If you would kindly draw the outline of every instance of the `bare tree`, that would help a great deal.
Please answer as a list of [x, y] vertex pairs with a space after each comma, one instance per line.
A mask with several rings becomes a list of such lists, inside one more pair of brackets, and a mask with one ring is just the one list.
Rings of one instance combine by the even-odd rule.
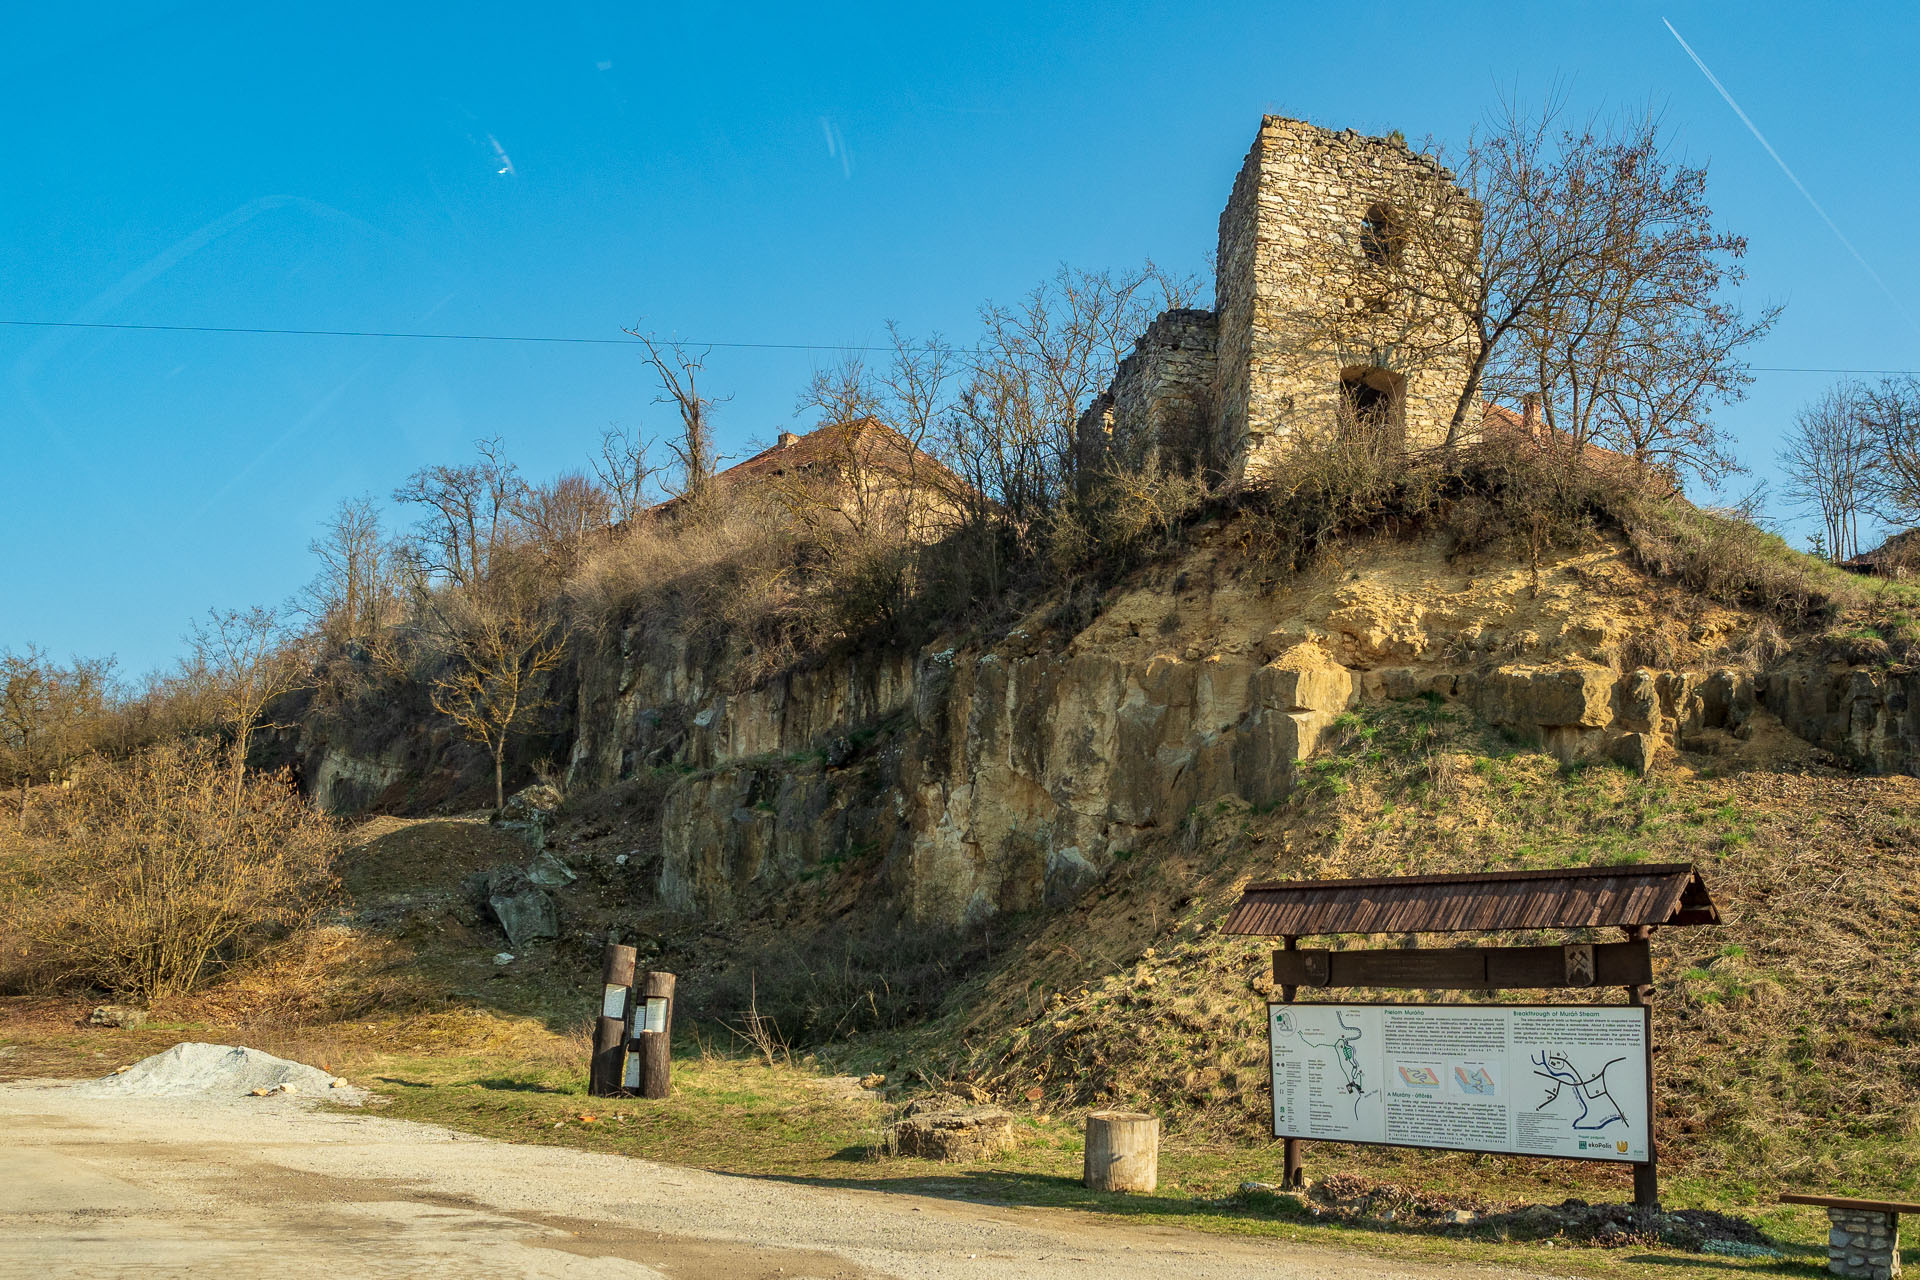
[[546, 703], [544, 679], [564, 658], [565, 631], [556, 602], [555, 579], [589, 527], [606, 523], [605, 499], [591, 481], [576, 475], [542, 488], [529, 488], [503, 455], [498, 440], [482, 441], [477, 464], [423, 469], [395, 497], [423, 511], [402, 566], [423, 651], [438, 665], [428, 679], [431, 704], [490, 754], [493, 765], [496, 805], [504, 805], [504, 759], [512, 739]]
[[1771, 329], [1777, 307], [1746, 315], [1729, 298], [1743, 277], [1744, 240], [1715, 230], [1706, 193], [1707, 169], [1672, 160], [1650, 113], [1566, 128], [1556, 102], [1530, 115], [1509, 104], [1470, 137], [1452, 173], [1438, 165], [1405, 167], [1378, 207], [1390, 211], [1390, 223], [1361, 232], [1362, 294], [1331, 314], [1318, 339], [1341, 347], [1391, 350], [1399, 365], [1465, 364], [1446, 438], [1449, 447], [1473, 433], [1481, 400], [1539, 395], [1551, 437], [1576, 451], [1591, 443], [1606, 445], [1677, 481], [1689, 472], [1713, 482], [1737, 467], [1711, 417], [1718, 404], [1741, 396], [1749, 379], [1739, 353]]
[[52, 661], [43, 650], [31, 645], [20, 651], [0, 651], [0, 753], [0, 762], [20, 790], [20, 821], [25, 824], [29, 789], [36, 782], [49, 781], [90, 749], [101, 725], [113, 689], [112, 659], [74, 659], [64, 665]]
[[1870, 498], [1876, 511], [1887, 520], [1903, 525], [1920, 524], [1920, 379], [1912, 375], [1889, 376], [1861, 393], [1860, 408], [1878, 465]]
[[972, 523], [983, 529], [1006, 532], [1019, 554], [1034, 551], [1048, 514], [1071, 488], [1076, 464], [1076, 426], [1081, 412], [1103, 389], [1135, 340], [1157, 312], [1189, 304], [1198, 286], [1189, 278], [1171, 276], [1150, 262], [1140, 269], [1119, 274], [1062, 268], [1013, 307], [986, 303], [980, 312], [985, 331], [963, 377], [953, 411], [942, 416], [938, 442], [946, 460], [970, 487]]
[[1819, 512], [1823, 525], [1822, 550], [1837, 562], [1859, 554], [1859, 516], [1871, 498], [1876, 470], [1876, 440], [1866, 415], [1866, 389], [1854, 382], [1841, 382], [1797, 413], [1793, 429], [1779, 460], [1788, 482], [1784, 494], [1795, 507]]
[[785, 472], [778, 482], [784, 502], [807, 525], [818, 533], [835, 533], [842, 524], [856, 535], [876, 534], [887, 511], [886, 499], [898, 483], [898, 472], [912, 465], [904, 439], [882, 420], [885, 412], [878, 389], [859, 354], [849, 354], [834, 366], [816, 370], [796, 404], [796, 413], [816, 412], [824, 447], [818, 449], [814, 464], [803, 473]]
[[547, 573], [556, 581], [566, 578], [577, 566], [588, 539], [611, 525], [612, 505], [606, 491], [593, 479], [581, 472], [569, 472], [541, 485], [522, 485], [511, 497], [510, 504], [519, 537], [539, 557]]
[[195, 623], [188, 637], [192, 655], [190, 669], [194, 678], [203, 683], [231, 737], [235, 792], [238, 796], [252, 736], [257, 729], [285, 727], [262, 722], [267, 711], [282, 696], [304, 686], [311, 678], [311, 657], [277, 611], [257, 606], [244, 610], [209, 609], [206, 621]]
[[503, 559], [485, 582], [421, 594], [420, 603], [427, 635], [446, 658], [446, 666], [431, 680], [430, 699], [435, 709], [453, 721], [471, 741], [487, 749], [493, 764], [496, 807], [504, 807], [504, 759], [512, 738], [547, 704], [545, 676], [559, 665], [565, 654], [565, 631], [533, 565], [508, 563]]
[[636, 430], [615, 427], [602, 434], [599, 456], [591, 462], [594, 475], [609, 504], [611, 522], [625, 525], [653, 504], [653, 487], [657, 471], [648, 458], [653, 443]]
[[680, 496], [696, 507], [705, 499], [716, 471], [712, 421], [712, 412], [719, 401], [700, 390], [709, 350], [692, 351], [683, 343], [660, 340], [635, 328], [625, 331], [645, 345], [647, 362], [661, 382], [661, 402], [671, 402], [680, 417], [681, 431], [679, 440], [668, 443], [682, 470]]
[[342, 499], [320, 537], [308, 547], [321, 562], [322, 570], [305, 591], [306, 612], [317, 620], [325, 637], [334, 644], [349, 645], [370, 641], [387, 619], [395, 596], [389, 549], [382, 532], [379, 514], [369, 497]]
[[513, 502], [523, 485], [516, 467], [505, 458], [501, 439], [489, 438], [477, 442], [478, 460], [458, 466], [436, 465], [419, 470], [393, 495], [396, 501], [424, 510], [406, 549], [416, 568], [433, 578], [464, 587], [479, 583], [489, 575], [495, 558], [511, 545], [513, 532]]
[[1771, 330], [1780, 308], [1745, 314], [1727, 298], [1744, 277], [1745, 239], [1716, 230], [1707, 196], [1707, 170], [1668, 158], [1656, 116], [1625, 117], [1605, 132], [1568, 133], [1560, 141], [1564, 203], [1585, 250], [1569, 273], [1526, 314], [1517, 358], [1535, 377], [1547, 426], [1576, 451], [1591, 442], [1607, 446], [1679, 485], [1689, 473], [1713, 484], [1738, 468], [1711, 413], [1719, 404], [1741, 398], [1751, 379], [1739, 352]]

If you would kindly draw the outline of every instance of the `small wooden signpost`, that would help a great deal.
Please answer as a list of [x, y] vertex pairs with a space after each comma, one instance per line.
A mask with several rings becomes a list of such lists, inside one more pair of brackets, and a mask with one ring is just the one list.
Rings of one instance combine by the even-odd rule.
[[602, 998], [596, 1021], [589, 1078], [589, 1095], [599, 1097], [618, 1096], [622, 1091], [627, 1022], [636, 962], [636, 951], [633, 947], [609, 943], [603, 953]]
[[637, 1096], [661, 1100], [671, 1094], [671, 1024], [676, 975], [662, 971], [646, 971], [635, 984], [636, 952], [633, 947], [610, 943], [604, 952], [602, 997], [596, 1020], [589, 1078], [589, 1095], [600, 1097]]
[[[1276, 1136], [1284, 1140], [1283, 1186], [1302, 1185], [1301, 1146], [1306, 1138], [1633, 1162], [1635, 1204], [1652, 1209], [1658, 1202], [1657, 1157], [1652, 1138], [1651, 983], [1650, 932], [1655, 925], [1718, 924], [1719, 911], [1691, 864], [1575, 868], [1546, 871], [1267, 883], [1248, 886], [1223, 931], [1281, 937], [1272, 965], [1281, 1000], [1269, 1008]], [[1300, 989], [1370, 988], [1479, 991], [1623, 986], [1639, 1017], [1600, 1004], [1537, 1006], [1298, 1003]], [[1549, 946], [1337, 951], [1299, 948], [1301, 935], [1486, 931], [1621, 928], [1627, 941]], [[1537, 1080], [1541, 1100], [1529, 1109], [1517, 1100], [1518, 1074]], [[1642, 1114], [1628, 1118], [1634, 1097]]]
[[630, 1043], [624, 1086], [628, 1092], [648, 1099], [665, 1099], [671, 1094], [671, 1024], [676, 975], [661, 971], [648, 971], [640, 985], [632, 1012], [633, 1037]]

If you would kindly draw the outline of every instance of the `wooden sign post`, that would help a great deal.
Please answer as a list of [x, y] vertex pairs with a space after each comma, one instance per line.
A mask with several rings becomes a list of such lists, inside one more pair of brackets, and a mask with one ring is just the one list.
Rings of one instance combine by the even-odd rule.
[[[1659, 1195], [1653, 1117], [1651, 929], [1717, 924], [1721, 915], [1698, 872], [1689, 864], [1621, 864], [1540, 870], [1251, 884], [1222, 928], [1225, 933], [1278, 936], [1272, 974], [1280, 999], [1268, 1007], [1275, 1135], [1284, 1141], [1283, 1186], [1303, 1186], [1302, 1139], [1504, 1152], [1631, 1164], [1636, 1206], [1657, 1209]], [[1299, 992], [1351, 988], [1494, 993], [1517, 988], [1623, 988], [1633, 1010], [1596, 1003], [1552, 1005], [1298, 1002]], [[1628, 940], [1612, 944], [1570, 940], [1563, 945], [1333, 950], [1298, 947], [1304, 935], [1532, 932], [1618, 927]], [[1506, 1099], [1516, 1081], [1540, 1078], [1546, 1101], [1522, 1117]], [[1627, 1052], [1588, 1069], [1558, 1046], [1598, 1043]], [[1390, 1089], [1384, 1079], [1389, 1068], [1400, 1078]], [[1562, 1110], [1539, 1115], [1552, 1102]]]
[[671, 1024], [676, 975], [660, 971], [647, 971], [637, 989], [632, 1014], [633, 1038], [630, 1044], [625, 1081], [627, 1091], [648, 1099], [665, 1099], [671, 1094]]
[[621, 1093], [630, 999], [637, 957], [634, 947], [608, 943], [603, 956], [603, 983], [600, 1009], [596, 1021], [589, 1079], [589, 1095], [599, 1097], [617, 1096]]
[[[1290, 1190], [1304, 1187], [1304, 1179], [1300, 1139], [1291, 1137], [1283, 1140], [1283, 1166], [1282, 1187]], [[1281, 969], [1280, 954], [1297, 952], [1297, 937], [1287, 934], [1283, 939], [1283, 953], [1276, 953], [1276, 970]], [[1280, 988], [1283, 1002], [1291, 1004], [1296, 999], [1297, 985], [1284, 984]]]
[[[1633, 1165], [1634, 1197], [1636, 1206], [1657, 1209], [1659, 1200], [1658, 1183], [1657, 1144], [1650, 1126], [1646, 1161]], [[1649, 963], [1646, 981], [1631, 983], [1627, 988], [1629, 1003], [1638, 1006], [1651, 1006], [1653, 990]], [[1652, 929], [1645, 924], [1626, 927], [1625, 932], [1632, 941], [1628, 944], [1647, 948]], [[1649, 1090], [1652, 1086], [1652, 1064], [1649, 1056]]]

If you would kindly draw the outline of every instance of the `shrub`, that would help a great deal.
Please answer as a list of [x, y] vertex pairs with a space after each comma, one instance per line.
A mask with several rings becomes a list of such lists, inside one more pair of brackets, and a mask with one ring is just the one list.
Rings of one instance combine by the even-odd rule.
[[312, 921], [331, 899], [337, 836], [332, 824], [307, 806], [285, 774], [248, 773], [236, 781], [229, 749], [202, 742], [180, 742], [85, 771], [77, 787], [34, 809], [29, 827], [11, 837], [15, 892], [9, 952], [17, 970], [40, 978], [84, 983], [146, 1000], [192, 992], [216, 974]]
[[708, 509], [652, 513], [618, 530], [587, 552], [567, 587], [571, 604], [584, 621], [608, 637], [634, 623], [661, 632], [685, 628], [751, 632], [764, 628], [794, 603], [794, 573], [804, 551], [796, 532], [774, 503], [731, 492], [726, 503]]

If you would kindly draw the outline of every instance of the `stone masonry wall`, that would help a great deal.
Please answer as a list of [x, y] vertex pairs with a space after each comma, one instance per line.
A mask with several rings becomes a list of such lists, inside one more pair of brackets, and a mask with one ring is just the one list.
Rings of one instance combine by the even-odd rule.
[[1156, 318], [1119, 366], [1108, 392], [1096, 400], [1080, 421], [1083, 458], [1092, 459], [1105, 453], [1129, 468], [1189, 470], [1208, 461], [1212, 387], [1215, 379], [1215, 317], [1211, 311], [1182, 309], [1166, 312]]
[[[1470, 361], [1464, 330], [1439, 307], [1392, 283], [1427, 271], [1458, 270], [1475, 232], [1475, 210], [1443, 167], [1394, 140], [1331, 131], [1269, 115], [1262, 124], [1220, 219], [1217, 262], [1218, 356], [1213, 396], [1214, 448], [1233, 479], [1271, 467], [1283, 441], [1303, 431], [1329, 431], [1335, 423], [1343, 372], [1377, 368], [1404, 379], [1403, 419], [1409, 447], [1430, 447], [1444, 439]], [[1370, 208], [1386, 206], [1399, 226], [1420, 228], [1405, 236], [1397, 266], [1377, 266], [1363, 252], [1362, 230]]]
[[1898, 1218], [1890, 1213], [1830, 1208], [1829, 1270], [1832, 1274], [1864, 1280], [1892, 1280], [1900, 1275]]

